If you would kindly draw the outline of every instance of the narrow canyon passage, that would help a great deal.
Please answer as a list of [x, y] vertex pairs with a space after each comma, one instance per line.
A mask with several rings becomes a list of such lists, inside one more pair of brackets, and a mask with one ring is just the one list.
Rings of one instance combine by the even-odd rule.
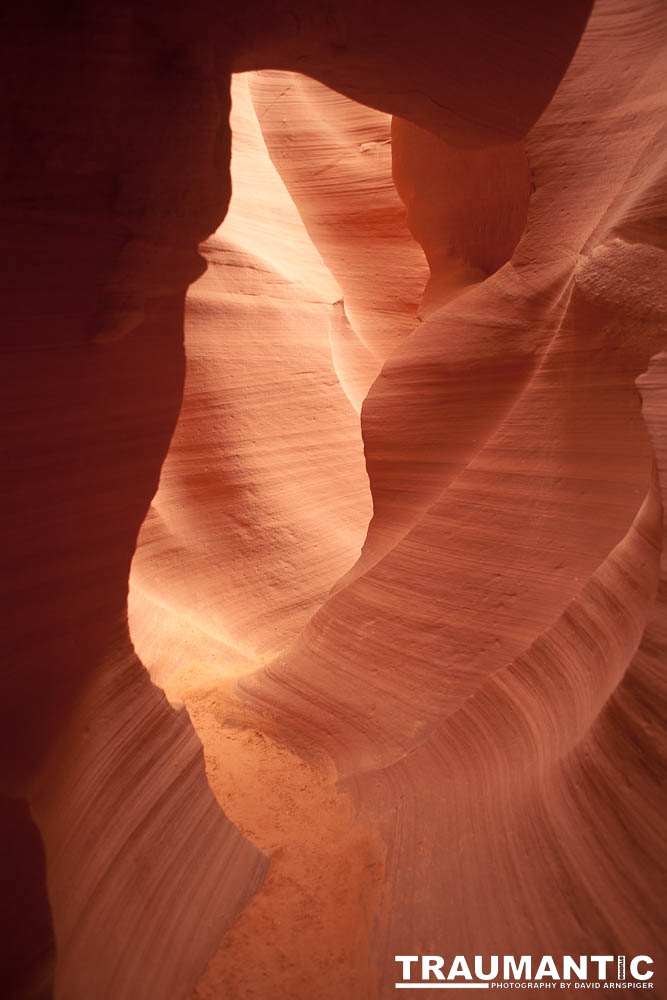
[[194, 996], [307, 996], [316, 982], [320, 997], [366, 997], [378, 991], [370, 956], [372, 926], [377, 919], [385, 848], [373, 826], [359, 824], [349, 797], [336, 788], [337, 772], [326, 754], [301, 756], [265, 732], [266, 719], [247, 709], [233, 691], [233, 679], [255, 670], [291, 645], [335, 584], [359, 558], [372, 510], [358, 408], [388, 353], [418, 325], [417, 309], [429, 275], [423, 252], [408, 230], [404, 209], [392, 183], [391, 117], [361, 106], [296, 73], [243, 73], [232, 78], [232, 199], [225, 221], [204, 247], [209, 270], [188, 293], [185, 317], [186, 375], [183, 406], [154, 500], [139, 538], [130, 583], [130, 630], [137, 653], [173, 702], [184, 702], [204, 747], [209, 782], [228, 818], [272, 859], [260, 891], [224, 939]]
[[[42, 14], [33, 3], [6, 18], [10, 151], [4, 164], [4, 378], [8, 612], [1, 734], [5, 987], [12, 1000], [387, 1000], [403, 974], [395, 956], [528, 956], [536, 969], [542, 956], [650, 956], [654, 997], [667, 996], [660, 876], [664, 869], [667, 318], [667, 13], [663, 0], [568, 0], [559, 4], [384, 4], [179, 4], [126, 0], [113, 8], [97, 0]], [[464, 980], [473, 997], [487, 984]]]
[[[632, 380], [661, 342], [658, 317], [653, 341], [620, 334], [618, 308], [604, 312], [583, 254], [574, 288], [547, 244], [544, 262], [533, 244], [546, 219], [535, 196], [524, 144], [458, 151], [406, 122], [366, 109], [297, 74], [259, 72], [235, 77], [232, 90], [232, 199], [226, 220], [205, 246], [209, 269], [190, 292], [186, 309], [187, 375], [182, 413], [135, 558], [130, 599], [132, 633], [138, 653], [173, 699], [184, 700], [204, 745], [209, 779], [227, 815], [272, 858], [266, 881], [223, 942], [195, 996], [306, 995], [316, 981], [322, 996], [366, 997], [391, 990], [392, 954], [405, 952], [405, 919], [435, 953], [442, 933], [460, 949], [475, 936], [506, 953], [518, 945], [487, 893], [498, 894], [518, 841], [522, 852], [522, 906], [531, 911], [533, 895], [564, 890], [527, 877], [526, 858], [542, 852], [556, 820], [550, 796], [578, 809], [566, 777], [638, 642], [656, 589], [660, 545], [658, 489], [639, 511], [649, 485], [652, 454]], [[579, 716], [562, 716], [550, 739], [531, 737], [504, 762], [496, 759], [508, 725], [539, 733], [543, 714], [566, 710], [571, 684], [578, 689]], [[441, 846], [469, 839], [471, 824], [485, 830], [454, 863], [466, 866], [466, 898], [444, 909], [435, 901], [440, 892], [454, 900], [463, 878], [435, 859]], [[390, 943], [386, 986], [371, 957], [381, 921]], [[487, 839], [506, 829], [511, 852], [489, 882], [488, 859], [502, 849]], [[638, 906], [636, 946], [656, 952]], [[471, 757], [470, 732], [492, 745], [481, 764]], [[511, 298], [520, 287], [522, 324], [512, 330]], [[487, 729], [485, 699], [505, 710]], [[562, 943], [575, 951], [584, 945], [566, 928]], [[602, 921], [597, 932], [608, 949], [610, 931]], [[465, 907], [477, 925], [459, 928]], [[529, 847], [523, 810], [533, 814]], [[491, 798], [470, 791], [494, 783]], [[607, 253], [629, 253], [613, 239]], [[458, 928], [437, 921], [454, 912]], [[429, 269], [408, 225], [427, 251]], [[466, 344], [455, 343], [465, 319]], [[585, 191], [570, 196], [579, 211]], [[466, 899], [473, 884], [480, 902]]]

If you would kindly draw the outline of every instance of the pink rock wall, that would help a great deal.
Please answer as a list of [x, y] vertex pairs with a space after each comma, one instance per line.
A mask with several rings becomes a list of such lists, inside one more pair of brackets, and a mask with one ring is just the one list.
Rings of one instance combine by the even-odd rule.
[[665, 11], [663, 3], [467, 4], [291, 5], [208, 6], [141, 3], [14, 9], [5, 20], [7, 155], [3, 163], [3, 323], [8, 610], [2, 722], [4, 940], [7, 995], [66, 999], [391, 997], [398, 953], [652, 954], [657, 997], [665, 974], [657, 874], [664, 859], [661, 708], [664, 702], [665, 265]]

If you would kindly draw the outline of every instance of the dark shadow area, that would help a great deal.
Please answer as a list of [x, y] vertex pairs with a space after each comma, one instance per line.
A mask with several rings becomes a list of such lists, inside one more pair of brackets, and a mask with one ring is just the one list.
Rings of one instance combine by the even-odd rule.
[[3, 848], [0, 866], [1, 929], [0, 936], [0, 966], [4, 970], [3, 975], [6, 1000], [50, 1000], [52, 996], [52, 977], [55, 958], [55, 943], [49, 903], [46, 892], [46, 868], [42, 840], [24, 800], [1, 797], [0, 802], [0, 822]]

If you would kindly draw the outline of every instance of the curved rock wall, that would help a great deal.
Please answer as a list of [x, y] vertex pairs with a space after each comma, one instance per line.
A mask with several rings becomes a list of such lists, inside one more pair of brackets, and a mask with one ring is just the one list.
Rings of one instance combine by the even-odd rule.
[[[310, 240], [296, 208], [268, 156], [250, 91], [251, 78], [245, 74], [235, 77], [233, 91], [233, 195], [224, 225], [202, 247], [209, 269], [188, 295], [185, 330], [187, 365], [183, 405], [157, 493], [141, 534], [132, 577], [131, 624], [135, 645], [144, 662], [162, 674], [183, 640], [183, 629], [193, 630], [188, 653], [209, 661], [217, 643], [222, 664], [254, 662], [285, 647], [324, 600], [330, 587], [357, 559], [372, 511], [358, 417], [338, 378], [330, 344], [330, 333], [342, 292]], [[165, 632], [165, 620], [172, 617], [175, 635]]]
[[[175, 5], [138, 2], [14, 8], [5, 18], [8, 152], [3, 162], [4, 328], [9, 599], [2, 726], [5, 917], [11, 996], [129, 1000], [186, 997], [390, 997], [397, 953], [651, 953], [664, 977], [656, 876], [662, 854], [660, 706], [664, 702], [665, 278], [665, 7], [660, 1], [498, 5], [481, 0], [458, 4], [328, 4]], [[233, 147], [230, 200], [229, 75], [234, 70]]]

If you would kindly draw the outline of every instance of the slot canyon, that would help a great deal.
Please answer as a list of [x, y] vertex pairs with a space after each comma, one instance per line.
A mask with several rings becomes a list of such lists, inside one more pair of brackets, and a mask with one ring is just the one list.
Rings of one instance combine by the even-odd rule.
[[[24, 1000], [388, 1000], [401, 982], [400, 956], [485, 957], [552, 956], [650, 956], [651, 979], [616, 983], [667, 1000], [665, 940], [667, 569], [667, 7], [664, 0], [447, 0], [325, 1], [25, 0], [2, 13], [5, 151], [2, 160], [5, 643], [0, 732], [2, 997]], [[427, 985], [460, 985], [485, 998], [490, 983], [437, 977]], [[573, 995], [583, 982], [543, 979]]]

